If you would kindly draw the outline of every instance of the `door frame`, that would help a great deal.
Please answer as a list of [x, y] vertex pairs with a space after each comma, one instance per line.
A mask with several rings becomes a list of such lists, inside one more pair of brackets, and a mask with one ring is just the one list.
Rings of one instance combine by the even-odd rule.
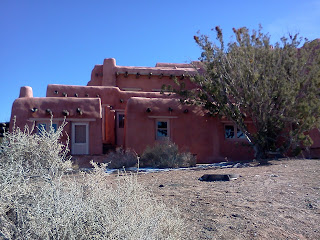
[[[89, 153], [89, 123], [87, 122], [72, 122], [71, 137], [71, 154], [76, 155], [88, 155]], [[86, 126], [86, 142], [84, 143], [75, 143], [75, 126], [78, 125]], [[77, 147], [84, 147], [84, 153], [78, 153], [76, 150]]]

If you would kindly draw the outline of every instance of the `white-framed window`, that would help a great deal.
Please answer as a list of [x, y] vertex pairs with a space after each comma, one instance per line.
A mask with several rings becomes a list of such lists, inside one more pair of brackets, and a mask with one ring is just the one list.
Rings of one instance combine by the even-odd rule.
[[157, 119], [156, 122], [156, 138], [157, 140], [165, 138], [169, 138], [170, 136], [170, 127], [169, 120], [165, 119]]
[[[46, 131], [48, 132], [50, 131], [50, 127], [51, 123], [49, 122], [37, 122], [36, 127], [37, 125], [37, 133], [40, 134], [41, 134], [42, 131]], [[56, 132], [58, 128], [58, 124], [56, 123], [52, 123], [52, 127], [54, 131], [55, 132]]]
[[243, 132], [234, 125], [225, 125], [224, 127], [225, 139], [244, 139], [246, 138]]

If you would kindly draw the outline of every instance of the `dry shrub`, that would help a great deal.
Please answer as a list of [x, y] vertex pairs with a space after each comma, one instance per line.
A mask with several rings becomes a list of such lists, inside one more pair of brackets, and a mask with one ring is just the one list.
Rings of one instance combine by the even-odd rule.
[[71, 161], [66, 158], [67, 148], [59, 140], [63, 130], [63, 124], [56, 132], [52, 130], [39, 135], [17, 129], [12, 133], [6, 134], [5, 141], [1, 146], [0, 159], [0, 239], [181, 239], [183, 234], [183, 224], [176, 209], [169, 209], [162, 203], [154, 200], [150, 194], [137, 182], [136, 175], [119, 176], [114, 182], [105, 172], [106, 163], [99, 166], [93, 163], [94, 170], [88, 173], [70, 174], [66, 172], [71, 165]]
[[143, 167], [168, 168], [189, 167], [196, 165], [196, 159], [191, 153], [187, 152], [180, 153], [177, 145], [169, 140], [170, 139], [166, 139], [158, 142], [152, 147], [148, 146], [142, 154], [140, 161], [140, 166]]
[[119, 148], [118, 148], [114, 151], [109, 153], [106, 157], [103, 162], [106, 163], [108, 163], [108, 168], [121, 168], [126, 167], [124, 168], [137, 166], [138, 162], [138, 157], [137, 153], [129, 149], [125, 150], [121, 147]]

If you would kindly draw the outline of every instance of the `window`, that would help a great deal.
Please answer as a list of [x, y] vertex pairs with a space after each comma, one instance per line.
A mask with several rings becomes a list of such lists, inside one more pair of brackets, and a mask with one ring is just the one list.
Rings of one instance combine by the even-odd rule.
[[120, 128], [124, 128], [125, 115], [123, 114], [118, 114], [118, 127]]
[[241, 138], [242, 139], [246, 138], [244, 134], [241, 130], [237, 128], [237, 138]]
[[37, 127], [37, 130], [39, 135], [41, 135], [45, 130], [46, 132], [47, 126], [48, 125], [44, 123], [41, 123], [37, 124], [38, 129]]
[[167, 120], [157, 120], [156, 123], [156, 139], [160, 139], [168, 137], [170, 137], [169, 130], [169, 121]]
[[241, 139], [245, 139], [245, 135], [244, 134], [241, 130], [237, 128], [233, 125], [225, 125], [225, 138], [228, 139], [236, 139], [234, 138]]
[[232, 125], [226, 125], [225, 128], [225, 137], [226, 139], [230, 139], [235, 137], [234, 132], [234, 126]]
[[[40, 134], [44, 131], [50, 132], [48, 131], [50, 131], [50, 127], [51, 125], [49, 121], [49, 123], [45, 123], [41, 122], [42, 123], [37, 123], [37, 130], [38, 134]], [[58, 127], [58, 124], [56, 123], [52, 123], [52, 127], [54, 132], [56, 132]]]

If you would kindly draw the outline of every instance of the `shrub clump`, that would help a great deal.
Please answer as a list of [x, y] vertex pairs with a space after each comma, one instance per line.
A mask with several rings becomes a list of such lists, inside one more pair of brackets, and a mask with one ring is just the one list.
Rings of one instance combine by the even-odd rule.
[[12, 133], [6, 134], [4, 141], [1, 145], [0, 158], [0, 239], [148, 239], [181, 239], [183, 235], [183, 224], [179, 215], [175, 209], [169, 209], [161, 202], [155, 201], [150, 194], [137, 181], [137, 175], [127, 175], [112, 179], [105, 171], [106, 164], [98, 165], [92, 162], [94, 169], [90, 172], [80, 172], [76, 174], [71, 174], [67, 172], [71, 165], [71, 161], [66, 156], [68, 149], [65, 145], [59, 142], [63, 129], [64, 123], [56, 132], [52, 129], [48, 132], [41, 131], [41, 134], [31, 134], [31, 131], [16, 129]]
[[138, 157], [137, 153], [129, 149], [125, 150], [121, 147], [120, 147], [115, 150], [115, 151], [108, 153], [106, 157], [103, 162], [108, 164], [108, 168], [125, 168], [137, 166], [138, 162]]
[[169, 168], [190, 167], [196, 165], [196, 158], [189, 152], [185, 152], [179, 153], [178, 146], [174, 143], [167, 139], [162, 141], [158, 142], [152, 147], [148, 146], [142, 154], [140, 160], [140, 167], [146, 167], [165, 168]]

